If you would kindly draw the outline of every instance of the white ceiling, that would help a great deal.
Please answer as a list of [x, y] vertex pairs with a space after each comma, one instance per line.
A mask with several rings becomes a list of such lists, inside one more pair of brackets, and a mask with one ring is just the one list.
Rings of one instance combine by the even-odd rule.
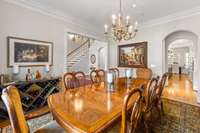
[[[119, 9], [119, 0], [20, 0], [27, 3], [29, 2], [36, 3], [37, 3], [37, 5], [41, 6], [41, 8], [49, 9], [53, 9], [55, 11], [62, 13], [63, 15], [72, 17], [81, 22], [83, 22], [89, 24], [94, 27], [98, 29], [102, 28], [103, 31], [103, 25], [106, 23], [110, 24], [111, 15], [113, 14], [117, 14]], [[195, 8], [200, 7], [200, 0], [122, 0], [123, 3], [124, 15], [130, 15], [132, 19], [136, 19], [140, 22], [138, 23], [143, 23], [166, 16], [176, 13], [177, 13], [189, 10]], [[137, 6], [136, 8], [132, 8], [132, 4], [136, 4]]]

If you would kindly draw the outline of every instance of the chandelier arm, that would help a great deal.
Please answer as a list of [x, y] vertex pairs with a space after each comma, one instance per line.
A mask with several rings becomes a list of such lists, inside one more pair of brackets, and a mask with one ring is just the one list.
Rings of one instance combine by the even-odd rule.
[[134, 32], [134, 34], [132, 38], [135, 38], [136, 37], [136, 33], [138, 32]]

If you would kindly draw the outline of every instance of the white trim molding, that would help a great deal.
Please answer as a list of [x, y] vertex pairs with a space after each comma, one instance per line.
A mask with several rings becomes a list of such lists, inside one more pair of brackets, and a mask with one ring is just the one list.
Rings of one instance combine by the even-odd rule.
[[194, 8], [187, 10], [171, 14], [160, 18], [154, 19], [151, 20], [140, 24], [139, 28], [141, 29], [145, 28], [159, 25], [171, 22], [177, 20], [179, 20], [193, 16], [198, 15], [200, 14], [200, 7], [195, 7], [197, 8]]
[[[43, 6], [40, 3], [33, 0], [3, 0], [5, 1], [19, 6], [24, 7], [31, 10], [36, 11], [42, 14], [50, 16], [64, 21], [72, 25], [79, 27], [80, 29], [92, 31], [92, 32], [102, 36], [102, 34], [97, 27], [93, 26], [92, 25], [81, 20], [73, 17], [68, 14], [67, 15], [62, 12], [52, 8], [51, 7]], [[200, 14], [200, 7], [196, 7], [191, 9], [175, 13], [159, 18], [153, 19], [149, 21], [143, 22], [139, 25], [139, 29], [141, 29], [159, 25], [171, 22], [176, 20], [180, 20], [184, 18], [186, 18]]]

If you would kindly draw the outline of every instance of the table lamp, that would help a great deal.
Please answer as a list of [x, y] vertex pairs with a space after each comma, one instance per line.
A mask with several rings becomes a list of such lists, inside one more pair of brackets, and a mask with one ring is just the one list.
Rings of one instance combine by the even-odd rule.
[[48, 72], [50, 71], [50, 67], [49, 64], [46, 64], [45, 67], [45, 72], [49, 73]]
[[13, 68], [13, 80], [16, 81], [17, 80], [17, 76], [19, 72], [19, 66], [18, 65], [14, 65]]
[[45, 65], [46, 78], [49, 79], [50, 77], [50, 73], [49, 75], [50, 69], [50, 65], [48, 64]]

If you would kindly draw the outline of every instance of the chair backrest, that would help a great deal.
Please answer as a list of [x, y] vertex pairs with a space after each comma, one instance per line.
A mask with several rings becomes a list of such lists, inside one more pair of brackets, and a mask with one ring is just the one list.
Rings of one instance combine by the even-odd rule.
[[99, 80], [98, 75], [96, 70], [92, 70], [90, 73], [90, 78], [92, 82], [92, 83], [96, 83], [100, 81]]
[[7, 109], [10, 120], [13, 133], [29, 133], [29, 128], [26, 122], [26, 120], [23, 111], [21, 102], [19, 93], [16, 87], [12, 86], [8, 86], [10, 87], [5, 88], [2, 93], [2, 99]]
[[77, 81], [78, 81], [79, 86], [83, 86], [87, 83], [85, 83], [86, 81], [86, 77], [84, 73], [84, 72], [79, 71], [79, 72], [74, 73], [74, 76]]
[[[139, 89], [133, 89], [127, 93], [124, 98], [123, 106], [122, 110], [122, 114], [121, 129], [121, 133], [137, 133], [137, 128], [139, 123], [141, 119], [142, 107], [142, 91]], [[137, 98], [133, 101], [135, 101], [133, 105], [132, 107], [131, 105], [131, 115], [132, 116], [128, 117], [127, 116], [128, 113], [130, 108], [129, 104], [131, 103], [129, 103], [134, 96], [135, 99], [135, 97]], [[127, 121], [131, 122], [130, 123], [130, 127], [128, 128], [127, 124], [129, 123]], [[136, 95], [140, 94], [139, 95], [139, 96]]]
[[105, 81], [105, 71], [102, 69], [98, 69], [100, 70], [93, 70], [90, 72], [90, 76], [91, 80], [93, 83], [97, 83]]
[[156, 97], [156, 92], [158, 83], [158, 79], [156, 78], [152, 78], [154, 79], [151, 79], [148, 83], [146, 88], [144, 92], [145, 104], [145, 108], [144, 106], [146, 112], [147, 111], [148, 111], [152, 109], [154, 101]]
[[96, 70], [97, 74], [98, 78], [99, 76], [100, 82], [104, 82], [105, 80], [105, 71], [102, 69], [98, 69], [100, 70]]
[[63, 77], [63, 80], [65, 89], [71, 89], [75, 88], [76, 81], [75, 80], [74, 74], [69, 72], [70, 73], [65, 73]]
[[168, 73], [167, 73], [163, 74], [163, 75], [160, 82], [158, 86], [158, 89], [156, 93], [157, 93], [158, 98], [160, 98], [162, 96], [163, 90], [165, 86], [166, 81], [168, 76]]
[[152, 77], [152, 70], [148, 68], [137, 68], [136, 73], [137, 78], [147, 79], [151, 79]]

